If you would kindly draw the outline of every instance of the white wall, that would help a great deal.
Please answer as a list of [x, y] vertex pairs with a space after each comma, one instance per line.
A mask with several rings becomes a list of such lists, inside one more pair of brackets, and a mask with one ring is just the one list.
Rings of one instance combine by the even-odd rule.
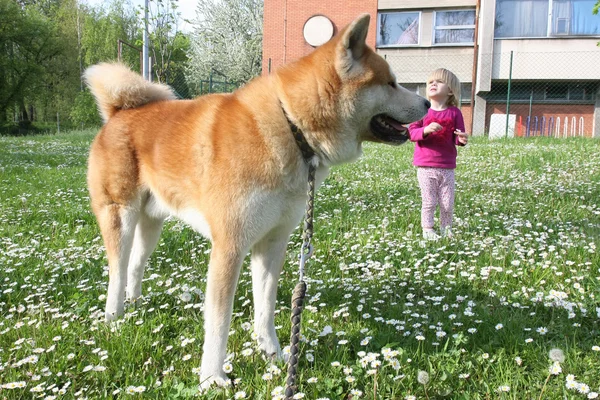
[[495, 40], [494, 46], [493, 65], [491, 79], [508, 79], [510, 68], [510, 52], [513, 51], [513, 64], [512, 79], [541, 80], [600, 80], [600, 52], [596, 46], [598, 39], [526, 39], [512, 40]]

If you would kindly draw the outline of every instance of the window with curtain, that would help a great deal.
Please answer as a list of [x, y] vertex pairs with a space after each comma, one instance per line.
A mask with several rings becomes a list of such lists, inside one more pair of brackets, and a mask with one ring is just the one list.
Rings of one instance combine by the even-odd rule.
[[475, 18], [475, 10], [459, 10], [457, 11], [436, 11], [434, 19], [435, 23], [434, 28], [434, 44], [474, 44]]
[[549, 3], [548, 0], [497, 0], [496, 5], [495, 37], [501, 38], [514, 37], [546, 37], [547, 35]]
[[389, 12], [387, 13], [379, 13], [378, 17], [377, 32], [377, 46], [394, 46], [419, 45], [419, 30], [420, 12]]
[[552, 7], [552, 35], [600, 35], [600, 15], [593, 15], [591, 11], [595, 3], [595, 0], [553, 0]]
[[544, 37], [565, 35], [576, 36], [600, 36], [600, 15], [593, 15], [592, 10], [596, 0], [496, 0], [495, 38]]

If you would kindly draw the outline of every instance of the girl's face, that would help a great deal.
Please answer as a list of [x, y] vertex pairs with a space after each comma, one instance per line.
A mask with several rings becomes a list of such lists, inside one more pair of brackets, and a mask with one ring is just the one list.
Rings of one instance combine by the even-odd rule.
[[444, 81], [437, 79], [430, 79], [427, 84], [428, 88], [427, 89], [427, 95], [430, 99], [434, 99], [440, 101], [444, 101], [448, 99], [452, 94], [452, 92], [449, 87]]

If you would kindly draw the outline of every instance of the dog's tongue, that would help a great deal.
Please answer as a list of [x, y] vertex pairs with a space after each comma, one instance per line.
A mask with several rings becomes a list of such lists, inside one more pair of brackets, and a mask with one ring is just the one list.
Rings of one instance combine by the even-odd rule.
[[406, 130], [406, 127], [402, 124], [396, 120], [390, 117], [385, 116], [385, 121], [395, 129], [399, 131], [403, 131]]

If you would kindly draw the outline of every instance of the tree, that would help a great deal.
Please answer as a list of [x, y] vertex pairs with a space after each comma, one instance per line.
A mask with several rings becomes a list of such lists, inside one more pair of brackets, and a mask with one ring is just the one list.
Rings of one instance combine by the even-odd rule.
[[196, 28], [191, 36], [190, 61], [187, 72], [188, 81], [196, 83], [207, 79], [213, 75], [218, 76], [222, 79], [241, 83], [247, 81], [261, 73], [262, 55], [262, 30], [263, 4], [262, 0], [199, 0], [197, 8], [197, 15]]
[[[117, 61], [118, 52], [118, 39], [139, 45], [141, 41], [140, 25], [136, 11], [131, 3], [115, 0], [108, 5], [107, 9], [101, 8], [86, 9], [81, 40], [83, 65], [86, 67], [101, 62]], [[122, 61], [136, 71], [140, 69], [140, 53], [130, 48], [124, 48]]]
[[30, 121], [31, 116], [26, 107], [25, 102], [28, 96], [35, 96], [37, 88], [44, 83], [47, 71], [45, 66], [63, 52], [64, 48], [55, 25], [37, 9], [33, 6], [23, 6], [12, 0], [0, 0], [0, 52], [2, 56], [0, 60], [0, 119], [5, 120], [8, 109], [16, 105], [21, 120]]
[[179, 64], [187, 62], [186, 52], [189, 47], [189, 42], [184, 34], [179, 31], [178, 23], [181, 16], [177, 12], [177, 0], [151, 0], [149, 3], [149, 23], [150, 52], [152, 56], [153, 66], [153, 74], [156, 80], [160, 82], [171, 82], [178, 69]]

